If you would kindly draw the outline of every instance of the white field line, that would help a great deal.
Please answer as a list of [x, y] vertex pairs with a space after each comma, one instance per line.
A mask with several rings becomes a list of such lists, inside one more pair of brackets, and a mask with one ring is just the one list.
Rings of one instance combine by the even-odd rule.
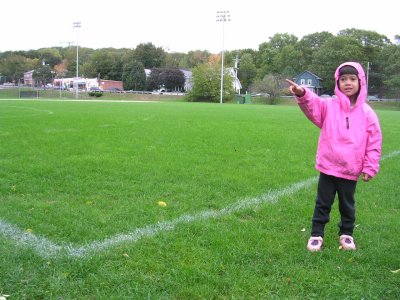
[[9, 107], [14, 108], [32, 111], [41, 113], [44, 112], [51, 115], [52, 113], [53, 115], [53, 111], [40, 109], [35, 108], [31, 107], [19, 106], [6, 106], [4, 107]]
[[[34, 249], [38, 254], [44, 258], [52, 257], [63, 254], [71, 258], [76, 258], [89, 256], [94, 253], [105, 250], [125, 242], [134, 243], [144, 237], [152, 237], [162, 232], [174, 230], [177, 225], [217, 218], [250, 208], [257, 207], [264, 203], [275, 203], [282, 197], [291, 195], [302, 189], [309, 187], [316, 182], [318, 177], [313, 177], [279, 190], [271, 191], [258, 197], [242, 199], [220, 210], [209, 210], [190, 215], [186, 214], [171, 221], [158, 222], [144, 227], [136, 228], [132, 231], [124, 234], [118, 234], [103, 240], [95, 241], [83, 246], [75, 246], [68, 244], [57, 245], [45, 238], [36, 236], [34, 234], [22, 230], [16, 226], [0, 220], [0, 234], [22, 246], [28, 247]], [[400, 149], [382, 157], [381, 161], [392, 158], [400, 154]]]
[[109, 103], [152, 103], [162, 102], [158, 100], [110, 100], [90, 99], [42, 99], [38, 98], [28, 99], [20, 99], [16, 98], [18, 99], [0, 99], [0, 101], [16, 101], [20, 102], [23, 101], [27, 102], [29, 101], [40, 102], [38, 101], [45, 102], [91, 102], [96, 103], [100, 102]]
[[15, 241], [17, 244], [33, 248], [37, 253], [43, 257], [50, 257], [56, 255], [61, 249], [62, 251], [62, 246], [56, 245], [47, 239], [42, 237], [38, 237], [31, 233], [20, 229], [16, 226], [8, 223], [0, 219], [0, 234], [11, 240]]
[[400, 154], [400, 150], [395, 150], [397, 151], [394, 151], [382, 157], [380, 160], [383, 161], [383, 160], [392, 158]]

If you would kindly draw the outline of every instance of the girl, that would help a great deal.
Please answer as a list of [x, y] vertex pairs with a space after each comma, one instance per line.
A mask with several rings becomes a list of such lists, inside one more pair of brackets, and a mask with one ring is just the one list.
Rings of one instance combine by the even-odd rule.
[[297, 85], [294, 81], [287, 80], [290, 84], [289, 90], [296, 98], [299, 106], [308, 119], [321, 129], [319, 139], [316, 160], [316, 169], [320, 171], [316, 202], [312, 222], [311, 236], [307, 245], [308, 251], [320, 251], [323, 244], [324, 228], [329, 221], [330, 212], [336, 194], [338, 195], [341, 220], [339, 224], [339, 239], [341, 248], [347, 250], [355, 250], [356, 246], [353, 237], [353, 231], [355, 223], [355, 202], [354, 195], [359, 175], [366, 182], [376, 175], [379, 169], [379, 163], [381, 152], [382, 136], [379, 121], [376, 114], [366, 102], [367, 90], [364, 70], [360, 64], [355, 62], [347, 62], [340, 65], [335, 72], [335, 94], [337, 98], [323, 99], [308, 89]]

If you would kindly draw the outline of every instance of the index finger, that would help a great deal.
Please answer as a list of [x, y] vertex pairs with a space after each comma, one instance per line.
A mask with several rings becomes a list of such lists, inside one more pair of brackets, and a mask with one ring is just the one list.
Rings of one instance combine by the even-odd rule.
[[288, 79], [285, 79], [286, 81], [292, 85], [297, 86], [295, 87], [299, 87], [300, 86], [296, 83]]

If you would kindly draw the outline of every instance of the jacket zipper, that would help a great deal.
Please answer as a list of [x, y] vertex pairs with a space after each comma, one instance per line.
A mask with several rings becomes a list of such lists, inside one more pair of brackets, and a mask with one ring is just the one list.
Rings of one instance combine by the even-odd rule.
[[350, 117], [346, 116], [346, 126], [348, 130], [349, 128], [349, 118]]

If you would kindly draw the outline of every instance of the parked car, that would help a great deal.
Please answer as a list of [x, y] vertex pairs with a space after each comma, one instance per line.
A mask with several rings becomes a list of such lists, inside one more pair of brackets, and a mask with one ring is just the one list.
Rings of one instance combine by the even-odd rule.
[[323, 94], [319, 97], [324, 98], [333, 98], [328, 94]]
[[270, 95], [267, 93], [252, 93], [251, 96], [254, 97], [263, 97], [268, 98]]
[[99, 88], [97, 87], [92, 87], [88, 90], [91, 92], [102, 92], [104, 91]]
[[367, 97], [368, 101], [380, 101], [380, 99], [376, 96], [370, 95], [372, 96], [369, 96]]
[[118, 92], [122, 91], [118, 88], [114, 87], [109, 89], [106, 91], [113, 92]]

